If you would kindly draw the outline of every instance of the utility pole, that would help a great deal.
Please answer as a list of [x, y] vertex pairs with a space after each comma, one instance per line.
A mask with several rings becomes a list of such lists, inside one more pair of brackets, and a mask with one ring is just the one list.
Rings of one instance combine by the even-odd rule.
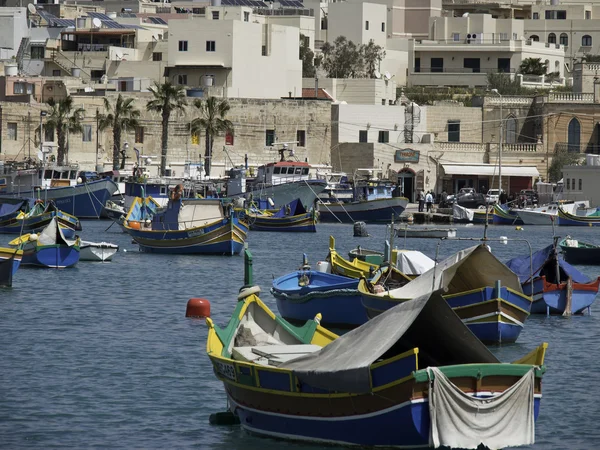
[[30, 134], [31, 130], [31, 111], [28, 111], [27, 127], [28, 145], [28, 156], [30, 162], [31, 160], [31, 138]]
[[98, 164], [99, 144], [99, 110], [100, 109], [96, 108], [96, 147], [95, 166], [95, 170], [98, 171]]

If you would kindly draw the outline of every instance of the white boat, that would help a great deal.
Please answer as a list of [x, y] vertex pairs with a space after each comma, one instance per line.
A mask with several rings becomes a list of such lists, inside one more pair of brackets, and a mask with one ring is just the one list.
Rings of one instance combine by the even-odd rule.
[[82, 240], [80, 248], [80, 261], [110, 261], [114, 254], [118, 252], [118, 245], [110, 243], [104, 242], [99, 243]]
[[452, 238], [456, 237], [456, 228], [420, 227], [414, 227], [402, 226], [396, 228], [396, 236], [400, 238], [439, 238]]
[[551, 225], [553, 220], [557, 218], [559, 205], [565, 211], [575, 215], [587, 216], [589, 205], [589, 201], [577, 201], [579, 202], [565, 203], [553, 202], [549, 204], [534, 208], [520, 209], [514, 209], [513, 211], [517, 213], [524, 225]]

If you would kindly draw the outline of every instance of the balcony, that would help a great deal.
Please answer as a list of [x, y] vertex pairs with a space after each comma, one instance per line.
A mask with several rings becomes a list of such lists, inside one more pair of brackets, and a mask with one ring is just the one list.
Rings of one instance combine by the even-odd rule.
[[595, 144], [591, 143], [575, 145], [564, 142], [557, 142], [555, 145], [555, 152], [567, 152], [571, 153], [594, 154], [600, 154], [600, 144]]
[[477, 74], [500, 73], [514, 73], [517, 71], [514, 69], [510, 69], [502, 70], [504, 69], [486, 68], [475, 69], [471, 68], [456, 68], [434, 67], [413, 67], [413, 73], [440, 73], [463, 74]]
[[546, 101], [549, 103], [594, 103], [594, 93], [580, 93], [558, 92], [552, 92], [548, 94]]
[[496, 69], [486, 68], [477, 69], [467, 68], [415, 67], [409, 75], [409, 84], [413, 86], [449, 86], [484, 87], [488, 85], [487, 78], [488, 73], [507, 73], [514, 77], [514, 68], [509, 72]]

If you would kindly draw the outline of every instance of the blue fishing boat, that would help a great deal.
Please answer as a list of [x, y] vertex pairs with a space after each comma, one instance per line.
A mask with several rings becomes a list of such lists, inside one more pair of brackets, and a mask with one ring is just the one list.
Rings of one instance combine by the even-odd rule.
[[283, 318], [294, 323], [303, 323], [321, 313], [325, 319], [323, 324], [331, 328], [342, 329], [354, 328], [365, 323], [368, 319], [361, 302], [361, 296], [357, 289], [359, 280], [313, 270], [299, 270], [273, 280], [271, 291], [276, 300], [278, 310]]
[[517, 214], [517, 213], [509, 209], [507, 205], [494, 205], [492, 217], [492, 223], [495, 225], [523, 225], [523, 221]]
[[279, 209], [276, 213], [272, 214], [265, 212], [252, 212], [252, 210], [246, 213], [246, 219], [252, 231], [269, 231], [292, 232], [316, 232], [316, 211], [313, 209], [307, 211], [300, 200], [301, 199], [297, 199]]
[[558, 215], [557, 222], [559, 226], [600, 226], [600, 209], [587, 215], [581, 215], [573, 214], [567, 211], [562, 207], [558, 207]]
[[80, 252], [80, 241], [79, 236], [72, 240], [66, 237], [56, 217], [54, 217], [48, 225], [42, 232], [38, 234], [34, 233], [26, 234], [11, 241], [9, 245], [13, 246], [23, 251], [22, 265], [29, 265], [50, 268], [65, 268], [74, 266], [79, 260]]
[[23, 256], [23, 251], [18, 249], [10, 248], [0, 248], [0, 286], [7, 287], [11, 287], [14, 274], [15, 274], [19, 267]]
[[531, 310], [532, 304], [531, 298], [524, 294], [519, 279], [482, 244], [462, 251], [439, 263], [431, 269], [403, 286], [397, 287], [393, 278], [386, 276], [385, 272], [380, 272], [370, 281], [362, 279], [358, 287], [367, 315], [372, 318], [397, 305], [413, 298], [434, 283], [437, 288], [444, 289], [443, 297], [472, 332], [482, 341], [488, 343], [508, 343], [516, 341]]
[[594, 302], [600, 287], [600, 277], [592, 280], [565, 261], [558, 255], [555, 245], [550, 245], [532, 254], [512, 259], [506, 263], [509, 268], [519, 276], [525, 294], [533, 297], [533, 305], [530, 313], [539, 314], [579, 314], [590, 310], [590, 306]]
[[21, 211], [17, 216], [9, 220], [0, 223], [0, 233], [15, 234], [39, 232], [49, 224], [52, 218], [56, 217], [66, 237], [71, 238], [75, 235], [75, 231], [81, 231], [81, 224], [78, 218], [59, 210], [52, 201], [44, 202], [40, 200], [32, 200], [30, 202], [31, 208], [26, 212]]
[[[532, 444], [535, 439], [535, 421], [539, 413], [546, 343], [513, 364], [502, 364], [465, 326], [439, 294], [426, 290], [417, 297], [389, 310], [358, 328], [338, 337], [319, 324], [322, 319], [320, 314], [302, 326], [296, 326], [274, 315], [258, 297], [259, 287], [251, 287], [241, 292], [229, 323], [221, 329], [208, 317], [207, 351], [216, 376], [224, 385], [230, 411], [239, 418], [241, 427], [250, 433], [275, 438], [329, 444], [375, 447], [396, 447], [501, 448]], [[450, 396], [458, 401], [445, 402]]]
[[[174, 254], [213, 254], [232, 255], [239, 254], [243, 248], [248, 230], [247, 224], [238, 218], [231, 207], [219, 199], [192, 199], [182, 200], [179, 191], [175, 191], [165, 208], [150, 215], [144, 199], [136, 198], [124, 220], [123, 229], [130, 234], [142, 252]], [[144, 221], [138, 219], [142, 210], [146, 212]]]
[[31, 208], [33, 203], [33, 199], [19, 198], [0, 198], [0, 229], [13, 223], [19, 214], [28, 212]]

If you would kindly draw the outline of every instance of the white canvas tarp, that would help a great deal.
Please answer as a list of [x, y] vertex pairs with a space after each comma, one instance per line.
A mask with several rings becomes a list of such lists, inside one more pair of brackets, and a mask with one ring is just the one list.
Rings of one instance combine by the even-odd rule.
[[178, 217], [179, 227], [180, 230], [204, 226], [210, 223], [223, 219], [224, 215], [222, 205], [220, 200], [217, 199], [213, 200], [185, 200], [180, 209]]
[[466, 394], [457, 387], [437, 368], [432, 367], [427, 369], [430, 375], [429, 408], [431, 426], [429, 443], [431, 447], [438, 448], [442, 446], [449, 448], [476, 449], [481, 445], [494, 449], [534, 444], [535, 439], [534, 398], [535, 373], [532, 367], [520, 380], [507, 390], [493, 398], [477, 399]]
[[412, 250], [399, 250], [397, 253], [396, 268], [403, 273], [409, 275], [421, 275], [434, 267], [435, 263], [436, 262], [421, 252]]
[[457, 222], [472, 222], [474, 216], [474, 212], [470, 209], [461, 206], [455, 203], [452, 208], [453, 210], [453, 220]]

